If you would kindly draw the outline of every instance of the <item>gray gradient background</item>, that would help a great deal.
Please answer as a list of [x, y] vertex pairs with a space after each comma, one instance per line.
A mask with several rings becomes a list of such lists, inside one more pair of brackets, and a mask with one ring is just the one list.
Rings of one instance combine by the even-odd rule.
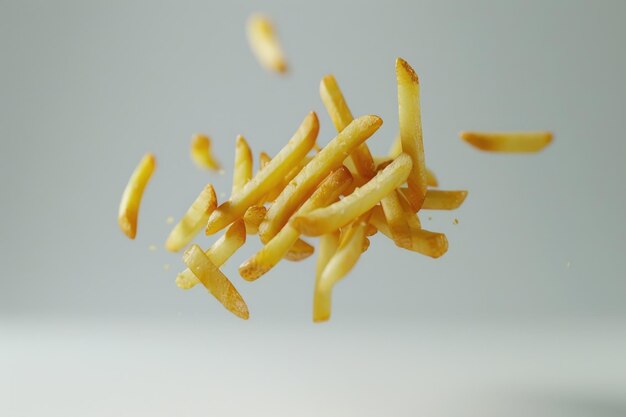
[[[325, 73], [335, 74], [355, 115], [379, 114], [386, 123], [368, 143], [376, 153], [386, 152], [397, 129], [394, 58], [403, 55], [421, 77], [423, 118], [427, 162], [437, 173], [443, 188], [470, 190], [465, 206], [456, 213], [434, 212], [424, 227], [447, 233], [451, 250], [438, 261], [400, 250], [379, 236], [355, 270], [336, 288], [335, 318], [364, 316], [602, 314], [626, 314], [624, 187], [626, 68], [624, 2], [446, 2], [374, 3], [272, 2], [254, 5], [243, 2], [4, 2], [0, 16], [1, 79], [0, 178], [2, 189], [0, 311], [9, 315], [22, 312], [203, 314], [209, 317], [225, 315], [202, 291], [181, 292], [172, 283], [181, 261], [161, 248], [169, 229], [164, 220], [171, 215], [178, 218], [207, 180], [214, 183], [218, 192], [229, 192], [235, 135], [244, 133], [255, 151], [278, 152], [310, 109], [318, 112], [321, 122], [320, 142], [325, 144], [335, 133], [318, 97], [318, 82]], [[238, 278], [235, 267], [258, 246], [256, 237], [224, 267], [250, 304], [253, 319], [274, 316], [309, 322], [314, 262], [284, 263], [253, 285]], [[552, 129], [556, 135], [555, 143], [538, 156], [482, 154], [461, 142], [456, 134], [463, 129]], [[247, 15], [261, 9], [273, 16], [293, 71], [285, 79], [263, 71], [250, 53], [243, 28]], [[124, 239], [115, 222], [121, 192], [134, 166], [146, 150], [156, 152], [159, 165], [143, 199], [137, 240]], [[222, 177], [197, 170], [188, 157], [189, 138], [196, 130], [209, 133], [228, 174]], [[205, 247], [212, 240], [201, 236], [197, 241]]]
[[[430, 415], [614, 417], [626, 415], [626, 326], [625, 189], [626, 1], [425, 2], [272, 2], [4, 1], [0, 6], [0, 416], [327, 415], [331, 416]], [[397, 130], [394, 57], [404, 56], [420, 74], [427, 163], [437, 172], [443, 188], [470, 190], [466, 204], [455, 213], [433, 212], [422, 217], [426, 228], [447, 233], [451, 250], [437, 261], [400, 250], [379, 235], [354, 271], [335, 289], [333, 319], [323, 326], [310, 323], [314, 262], [283, 263], [253, 285], [237, 277], [236, 266], [259, 246], [255, 236], [224, 268], [249, 303], [252, 319], [245, 323], [230, 315], [200, 288], [185, 292], [174, 286], [175, 272], [182, 267], [180, 257], [161, 248], [169, 229], [167, 216], [179, 217], [207, 181], [215, 183], [218, 193], [230, 191], [230, 177], [198, 171], [188, 157], [190, 135], [201, 130], [211, 135], [227, 173], [232, 169], [234, 137], [243, 132], [255, 150], [276, 154], [310, 109], [318, 112], [321, 122], [320, 142], [325, 143], [335, 134], [318, 96], [318, 82], [326, 72], [335, 74], [355, 115], [375, 113], [386, 121], [369, 143], [375, 153], [386, 152]], [[557, 134], [554, 144], [539, 155], [495, 155], [478, 152], [456, 138], [463, 129], [551, 129]], [[249, 51], [244, 32], [245, 17], [259, 9], [273, 16], [293, 71], [285, 78], [263, 72]], [[118, 199], [131, 172], [145, 151], [155, 151], [159, 166], [144, 196], [137, 240], [129, 241], [117, 228]], [[197, 241], [205, 247], [213, 240], [202, 236]]]

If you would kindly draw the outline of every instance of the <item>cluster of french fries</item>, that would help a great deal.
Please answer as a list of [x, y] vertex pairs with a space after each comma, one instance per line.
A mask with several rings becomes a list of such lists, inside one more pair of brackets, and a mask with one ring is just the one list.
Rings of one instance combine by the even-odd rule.
[[[399, 133], [387, 156], [373, 156], [366, 142], [384, 123], [380, 117], [371, 114], [354, 118], [335, 78], [329, 74], [320, 81], [320, 97], [338, 134], [323, 147], [317, 145], [319, 121], [314, 111], [308, 114], [285, 146], [273, 158], [262, 151], [259, 156], [260, 169], [253, 174], [253, 152], [243, 135], [236, 138], [233, 178], [230, 198], [219, 205], [213, 185], [208, 184], [172, 230], [165, 243], [166, 250], [177, 252], [188, 246], [202, 229], [209, 236], [226, 230], [206, 251], [193, 243], [184, 253], [183, 259], [187, 268], [176, 276], [176, 284], [183, 289], [189, 289], [200, 283], [231, 312], [246, 320], [249, 316], [248, 306], [230, 280], [221, 272], [220, 267], [245, 243], [247, 235], [258, 235], [264, 246], [239, 266], [239, 274], [247, 281], [257, 280], [283, 260], [300, 261], [312, 255], [316, 249], [303, 238], [319, 237], [313, 305], [313, 321], [327, 321], [331, 314], [331, 297], [334, 286], [350, 272], [370, 244], [370, 238], [379, 232], [390, 239], [400, 248], [437, 258], [447, 253], [448, 243], [445, 234], [423, 229], [418, 214], [422, 210], [454, 210], [461, 206], [468, 193], [464, 190], [439, 190], [436, 175], [426, 167], [421, 125], [420, 86], [416, 73], [406, 61], [398, 57], [396, 64], [398, 99]], [[550, 132], [493, 133], [485, 132], [461, 132], [461, 138], [482, 150], [506, 152], [531, 152], [540, 150], [552, 140]], [[123, 195], [118, 218], [122, 231], [133, 240], [137, 230], [137, 216], [143, 191], [156, 165], [154, 155], [148, 154], [135, 170]], [[272, 26], [263, 17], [255, 16], [248, 23], [249, 42], [261, 64], [272, 71], [284, 72], [287, 67]], [[210, 139], [203, 134], [192, 138], [191, 158], [201, 168], [216, 170], [221, 166], [212, 153]]]

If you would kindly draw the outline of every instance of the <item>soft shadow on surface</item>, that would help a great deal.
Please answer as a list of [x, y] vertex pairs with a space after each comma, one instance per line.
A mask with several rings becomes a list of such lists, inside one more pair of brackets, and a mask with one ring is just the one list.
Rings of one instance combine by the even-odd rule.
[[522, 415], [536, 416], [573, 417], [626, 417], [626, 396], [608, 393], [594, 392], [557, 391], [551, 392], [547, 391], [545, 392], [531, 392], [515, 395], [511, 405], [514, 406], [519, 406], [518, 410], [522, 411]]

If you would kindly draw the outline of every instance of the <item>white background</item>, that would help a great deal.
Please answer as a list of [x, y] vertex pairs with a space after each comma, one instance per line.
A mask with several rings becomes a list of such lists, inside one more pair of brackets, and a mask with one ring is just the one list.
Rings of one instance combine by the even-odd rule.
[[[0, 3], [0, 316], [0, 389], [0, 415], [185, 415], [280, 414], [281, 403], [294, 415], [297, 405], [331, 415], [414, 415], [417, 411], [459, 415], [461, 393], [481, 406], [484, 398], [502, 401], [499, 377], [517, 389], [535, 382], [531, 391], [549, 399], [539, 404], [521, 394], [516, 401], [550, 412], [550, 402], [566, 415], [626, 415], [623, 354], [626, 342], [621, 321], [626, 314], [624, 191], [626, 107], [625, 3], [620, 1], [391, 2], [142, 2], [4, 1]], [[172, 284], [181, 258], [163, 250], [168, 216], [179, 217], [208, 180], [222, 193], [229, 192], [235, 135], [244, 134], [255, 152], [277, 153], [310, 109], [319, 112], [322, 145], [335, 134], [318, 96], [319, 79], [328, 72], [336, 75], [354, 115], [379, 114], [385, 123], [369, 144], [377, 155], [386, 152], [398, 128], [394, 61], [400, 55], [411, 63], [420, 76], [427, 164], [436, 172], [443, 188], [470, 190], [465, 205], [455, 213], [432, 212], [421, 217], [425, 228], [447, 233], [451, 250], [438, 261], [400, 250], [379, 235], [353, 272], [335, 288], [332, 323], [318, 327], [310, 322], [314, 260], [281, 264], [253, 285], [237, 277], [237, 266], [259, 246], [255, 236], [224, 268], [252, 309], [250, 322], [240, 324], [202, 290], [181, 291]], [[458, 140], [459, 130], [553, 130], [555, 142], [539, 155], [497, 155], [480, 153]], [[254, 11], [265, 11], [274, 19], [292, 70], [283, 78], [263, 71], [250, 53], [245, 36], [245, 19]], [[147, 150], [155, 152], [159, 165], [143, 199], [137, 240], [128, 241], [115, 224], [119, 198], [132, 169]], [[189, 139], [198, 130], [210, 134], [227, 175], [200, 172], [188, 158]], [[434, 399], [428, 404], [414, 401], [421, 393]], [[467, 394], [470, 387], [482, 390], [482, 397]], [[208, 246], [213, 238], [199, 237], [198, 244]], [[248, 381], [239, 396], [239, 380]]]

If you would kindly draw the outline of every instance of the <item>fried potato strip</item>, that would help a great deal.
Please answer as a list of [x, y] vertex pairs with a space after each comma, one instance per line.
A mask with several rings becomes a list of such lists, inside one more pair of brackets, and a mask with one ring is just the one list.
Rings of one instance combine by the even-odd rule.
[[134, 239], [137, 232], [137, 226], [138, 214], [144, 190], [152, 175], [156, 167], [156, 157], [152, 154], [148, 152], [142, 159], [132, 174], [124, 190], [119, 207], [118, 216], [118, 223], [120, 228], [127, 237]]

